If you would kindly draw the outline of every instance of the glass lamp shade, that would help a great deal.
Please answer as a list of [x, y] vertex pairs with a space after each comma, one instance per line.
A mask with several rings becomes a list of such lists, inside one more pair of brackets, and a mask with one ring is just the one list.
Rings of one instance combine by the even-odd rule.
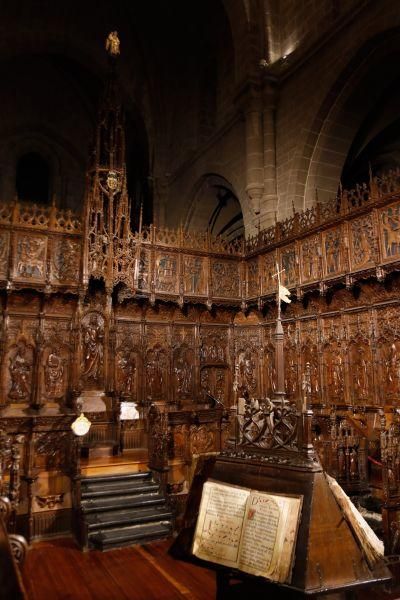
[[83, 413], [81, 413], [79, 417], [71, 424], [71, 428], [74, 434], [78, 436], [84, 436], [89, 430], [91, 426], [91, 423]]

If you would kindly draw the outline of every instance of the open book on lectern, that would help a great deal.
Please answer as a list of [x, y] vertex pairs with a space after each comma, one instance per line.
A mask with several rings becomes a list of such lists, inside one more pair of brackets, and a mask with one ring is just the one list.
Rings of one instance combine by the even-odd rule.
[[192, 550], [194, 555], [201, 559], [237, 569], [253, 575], [265, 577], [272, 581], [282, 583], [290, 583], [297, 535], [300, 519], [303, 495], [285, 495], [262, 492], [209, 480], [204, 484]]

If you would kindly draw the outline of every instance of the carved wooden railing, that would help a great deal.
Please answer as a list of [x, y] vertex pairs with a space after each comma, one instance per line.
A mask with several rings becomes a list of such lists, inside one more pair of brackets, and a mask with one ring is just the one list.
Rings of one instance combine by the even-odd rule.
[[[136, 233], [128, 231], [123, 238], [111, 241], [115, 247], [112, 285], [123, 284], [121, 298], [136, 295], [149, 298], [153, 304], [157, 299], [171, 300], [180, 305], [192, 301], [204, 303], [210, 308], [214, 304], [245, 306], [272, 300], [277, 283], [273, 277], [277, 263], [285, 270], [282, 282], [300, 297], [307, 290], [318, 289], [323, 295], [330, 285], [341, 282], [350, 287], [356, 279], [372, 274], [381, 281], [387, 272], [400, 267], [400, 170], [395, 170], [349, 190], [344, 190], [336, 199], [324, 204], [319, 203], [280, 222], [247, 240], [229, 241], [203, 233], [149, 226]], [[88, 257], [83, 251], [82, 226], [77, 214], [52, 207], [27, 206], [16, 203], [0, 205], [0, 282], [9, 289], [27, 286], [48, 291], [76, 291], [87, 284], [88, 276], [103, 277], [100, 262], [88, 272], [84, 264]], [[99, 240], [100, 245], [112, 243]]]
[[378, 177], [374, 177], [367, 183], [356, 184], [354, 188], [341, 191], [336, 198], [324, 203], [316, 202], [314, 206], [299, 212], [294, 211], [292, 216], [248, 238], [245, 245], [245, 250], [247, 254], [262, 250], [267, 250], [272, 246], [290, 240], [319, 229], [346, 217], [353, 216], [371, 208], [377, 204], [385, 201], [389, 198], [400, 194], [400, 168], [389, 171]]

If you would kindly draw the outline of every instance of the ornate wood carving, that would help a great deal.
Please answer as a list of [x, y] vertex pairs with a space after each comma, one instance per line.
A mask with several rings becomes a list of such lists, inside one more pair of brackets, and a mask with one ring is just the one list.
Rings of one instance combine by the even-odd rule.
[[81, 377], [84, 385], [97, 388], [101, 388], [103, 384], [104, 370], [104, 317], [100, 314], [96, 312], [89, 312], [83, 317], [81, 325], [82, 346], [83, 350], [82, 354]]

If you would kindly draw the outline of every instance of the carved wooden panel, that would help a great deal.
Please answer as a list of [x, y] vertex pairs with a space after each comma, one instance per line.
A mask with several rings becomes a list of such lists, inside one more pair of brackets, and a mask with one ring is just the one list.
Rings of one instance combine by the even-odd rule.
[[350, 261], [351, 269], [355, 271], [359, 269], [374, 266], [378, 256], [377, 237], [376, 237], [372, 214], [368, 214], [351, 221], [349, 225], [350, 253]]
[[207, 260], [205, 257], [190, 255], [185, 255], [183, 258], [183, 293], [186, 295], [198, 295], [205, 296], [208, 292]]
[[46, 262], [48, 238], [43, 235], [35, 235], [31, 233], [16, 233], [14, 243], [14, 257], [13, 278], [17, 280], [21, 280], [29, 282], [45, 282], [46, 276]]
[[70, 328], [70, 322], [61, 320], [46, 320], [43, 333], [43, 342], [44, 346], [41, 355], [39, 377], [39, 384], [40, 394], [48, 401], [58, 401], [66, 397], [69, 382], [71, 361]]
[[294, 399], [298, 398], [300, 390], [299, 389], [299, 374], [298, 345], [298, 340], [297, 327], [295, 322], [284, 324], [285, 339], [284, 337], [285, 359], [285, 389], [289, 398]]
[[346, 350], [343, 339], [343, 332], [342, 323], [340, 317], [327, 318], [322, 321], [322, 351], [323, 383], [324, 398], [326, 403], [335, 405], [340, 404], [346, 404], [346, 399], [345, 395], [346, 389], [346, 369], [345, 364], [346, 354]]
[[155, 289], [157, 292], [174, 294], [179, 292], [178, 282], [179, 284], [178, 271], [178, 255], [171, 253], [156, 253], [155, 266]]
[[365, 405], [374, 403], [373, 384], [373, 371], [371, 341], [371, 325], [369, 312], [364, 311], [362, 312], [348, 315], [348, 319], [347, 336], [349, 340], [347, 351], [347, 357], [349, 368], [349, 400], [352, 405]]
[[116, 326], [115, 359], [114, 365], [115, 373], [115, 388], [118, 393], [135, 401], [139, 400], [141, 388], [140, 385], [143, 377], [142, 350], [140, 324], [126, 321], [117, 321]]
[[318, 281], [321, 277], [321, 241], [320, 234], [316, 234], [299, 241], [300, 255], [300, 259], [301, 269], [300, 267], [301, 283], [307, 283]]
[[250, 260], [246, 263], [247, 273], [247, 297], [255, 297], [261, 294], [260, 286], [260, 282], [259, 267], [258, 258]]
[[207, 401], [210, 395], [224, 404], [228, 405], [229, 393], [230, 392], [229, 387], [230, 384], [229, 379], [229, 371], [224, 365], [216, 366], [205, 365], [201, 367], [200, 376], [200, 385], [204, 400]]
[[6, 278], [7, 274], [9, 256], [10, 236], [9, 231], [0, 231], [0, 278]]
[[385, 309], [377, 309], [377, 345], [376, 368], [376, 380], [382, 383], [377, 392], [377, 401], [379, 405], [396, 404], [400, 401], [400, 306], [390, 306]]
[[158, 400], [168, 400], [169, 380], [169, 359], [167, 350], [158, 343], [147, 350], [145, 357], [145, 396], [147, 401]]
[[17, 317], [10, 317], [7, 333], [7, 347], [4, 355], [2, 371], [3, 395], [3, 403], [12, 402], [19, 402], [28, 403], [31, 399], [32, 386], [34, 367], [36, 346], [35, 342], [37, 331], [37, 322], [33, 319], [21, 319]]
[[235, 387], [239, 396], [243, 396], [246, 392], [251, 397], [259, 397], [261, 393], [260, 350], [261, 349], [260, 336], [260, 332], [258, 327], [239, 327], [235, 329], [235, 338], [234, 342], [235, 350]]
[[79, 283], [80, 271], [81, 249], [81, 240], [67, 237], [58, 237], [53, 239], [52, 248], [52, 256], [50, 272], [50, 277], [51, 283], [56, 285], [71, 284], [75, 284]]
[[150, 291], [151, 283], [151, 251], [146, 249], [140, 249], [140, 257], [138, 261], [137, 270], [137, 285], [139, 290], [146, 292]]
[[186, 344], [182, 344], [176, 348], [173, 353], [173, 371], [174, 393], [174, 397], [180, 400], [193, 398], [195, 391], [195, 358], [194, 349]]
[[200, 358], [202, 363], [209, 363], [213, 364], [226, 362], [227, 358], [228, 330], [224, 327], [214, 327], [206, 326], [201, 328], [200, 333], [201, 343]]
[[239, 296], [239, 263], [236, 261], [231, 261], [220, 259], [212, 259], [211, 264], [212, 284], [213, 296], [223, 298], [233, 298]]
[[400, 202], [397, 202], [379, 210], [380, 237], [383, 261], [391, 261], [400, 257]]
[[277, 260], [275, 252], [271, 252], [261, 257], [261, 278], [262, 294], [264, 295], [276, 292], [277, 287], [275, 273], [276, 275], [276, 266]]
[[291, 287], [296, 285], [298, 281], [298, 271], [297, 264], [296, 249], [294, 244], [280, 249], [279, 255], [280, 259], [280, 267], [283, 271], [281, 274], [281, 278], [282, 284], [286, 286]]
[[91, 311], [84, 316], [81, 323], [81, 336], [82, 352], [81, 375], [82, 383], [85, 389], [101, 389], [104, 384], [104, 331], [105, 323], [104, 316], [98, 312]]
[[210, 452], [216, 450], [216, 437], [215, 426], [211, 425], [206, 425], [204, 424], [199, 426], [195, 425], [190, 425], [190, 450], [191, 454], [200, 454]]
[[344, 272], [347, 266], [346, 261], [346, 248], [342, 242], [343, 238], [343, 232], [341, 227], [336, 227], [323, 232], [322, 236], [323, 260], [323, 272], [326, 277], [338, 275]]
[[312, 404], [321, 402], [321, 383], [320, 362], [318, 323], [315, 319], [300, 322], [300, 365], [301, 373], [300, 377], [301, 391], [301, 395], [303, 399], [307, 396], [307, 401]]

